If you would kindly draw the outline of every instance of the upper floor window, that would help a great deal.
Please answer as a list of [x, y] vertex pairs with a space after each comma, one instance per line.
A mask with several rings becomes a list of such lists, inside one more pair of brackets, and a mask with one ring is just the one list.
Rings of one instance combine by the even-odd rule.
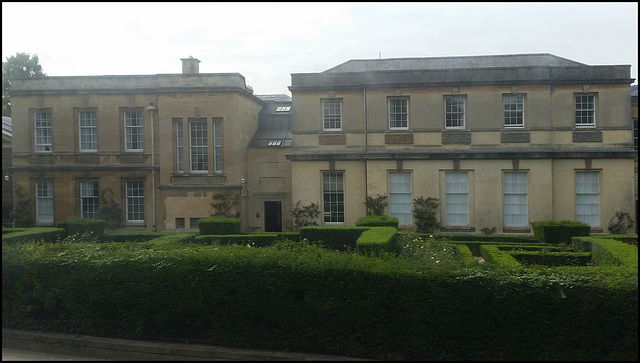
[[221, 119], [213, 119], [214, 143], [214, 172], [222, 172], [223, 165], [222, 150], [222, 123]]
[[206, 120], [190, 120], [189, 124], [190, 130], [190, 149], [191, 171], [194, 172], [208, 172], [208, 148], [207, 125]]
[[400, 129], [406, 130], [408, 127], [408, 98], [390, 98], [388, 101], [389, 130]]
[[34, 113], [35, 146], [35, 152], [52, 152], [52, 131], [51, 116], [50, 112], [42, 111]]
[[448, 129], [461, 129], [465, 127], [465, 99], [462, 97], [452, 97], [448, 98], [445, 98], [445, 127]]
[[323, 108], [323, 130], [328, 131], [341, 131], [341, 100], [326, 100], [322, 102]]
[[524, 126], [524, 96], [509, 95], [503, 97], [503, 107], [504, 127], [512, 128]]
[[634, 150], [638, 151], [638, 118], [633, 118], [633, 142]]
[[142, 120], [142, 116], [141, 112], [137, 111], [125, 111], [124, 113], [125, 151], [142, 151], [143, 147], [143, 137]]
[[595, 95], [576, 95], [575, 98], [575, 121], [576, 127], [595, 127]]
[[96, 112], [91, 112], [80, 111], [78, 114], [79, 140], [79, 147], [80, 151], [97, 151], [97, 131]]

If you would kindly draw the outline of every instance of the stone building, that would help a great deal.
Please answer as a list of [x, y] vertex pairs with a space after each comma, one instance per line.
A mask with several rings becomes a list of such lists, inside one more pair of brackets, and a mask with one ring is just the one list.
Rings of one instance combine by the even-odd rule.
[[437, 216], [444, 232], [479, 232], [484, 228], [496, 228], [496, 233], [531, 233], [530, 222], [540, 220], [579, 220], [591, 224], [594, 233], [604, 232], [615, 211], [634, 211], [634, 157], [630, 96], [630, 65], [591, 66], [548, 54], [464, 57], [352, 60], [320, 73], [292, 74], [289, 95], [254, 95], [247, 89], [243, 75], [236, 73], [199, 73], [199, 59], [182, 58], [182, 73], [153, 75], [53, 77], [12, 81], [13, 155], [10, 171], [15, 186], [14, 205], [26, 206], [20, 218], [45, 227], [71, 217], [110, 219], [112, 230], [141, 230], [196, 231], [197, 220], [222, 210], [213, 206], [223, 200], [229, 208], [221, 212], [241, 216], [244, 231], [293, 231], [293, 205], [318, 203], [323, 211], [318, 224], [352, 225], [366, 213], [365, 199], [379, 195], [388, 197], [387, 215], [398, 217], [403, 227], [413, 226], [412, 201], [419, 197], [434, 197], [441, 201]]
[[604, 232], [615, 211], [634, 212], [634, 157], [630, 97], [630, 65], [591, 66], [548, 54], [489, 56], [351, 60], [323, 72], [292, 74], [291, 87], [294, 125], [292, 151], [287, 157], [292, 163], [292, 201], [322, 204], [322, 223], [352, 225], [366, 213], [365, 200], [367, 196], [388, 196], [388, 215], [398, 218], [403, 226], [413, 226], [412, 203], [417, 197], [437, 198], [440, 203], [437, 216], [444, 232], [479, 233], [485, 228], [501, 233], [531, 233], [531, 221], [550, 220], [575, 220], [591, 224], [593, 233]]

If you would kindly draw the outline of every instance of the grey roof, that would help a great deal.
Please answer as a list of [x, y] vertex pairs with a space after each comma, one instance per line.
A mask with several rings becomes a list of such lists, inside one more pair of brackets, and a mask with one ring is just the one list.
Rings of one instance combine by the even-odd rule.
[[10, 117], [2, 116], [2, 132], [3, 136], [13, 137], [12, 136], [12, 121]]
[[638, 85], [631, 85], [631, 96], [634, 97], [638, 97]]
[[570, 67], [581, 66], [585, 66], [585, 64], [570, 60], [547, 53], [535, 54], [496, 55], [476, 56], [435, 57], [431, 58], [401, 58], [379, 59], [350, 60], [327, 70], [321, 73], [338, 73], [353, 72], [386, 71], [421, 70], [429, 69], [434, 70], [462, 69], [477, 68], [503, 68], [537, 66], [552, 66], [561, 67], [566, 66]]
[[283, 95], [259, 95], [255, 96], [266, 102], [261, 110], [258, 118], [259, 128], [253, 137], [249, 145], [251, 147], [290, 147], [292, 142], [292, 131], [291, 112], [292, 100], [290, 96], [282, 94]]

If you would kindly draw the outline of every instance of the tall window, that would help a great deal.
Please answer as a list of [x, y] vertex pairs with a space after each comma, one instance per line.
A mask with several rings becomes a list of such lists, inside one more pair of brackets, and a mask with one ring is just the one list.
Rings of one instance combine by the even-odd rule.
[[388, 100], [389, 124], [389, 129], [408, 129], [408, 98], [391, 98]]
[[96, 112], [86, 112], [82, 111], [78, 113], [79, 141], [79, 147], [80, 151], [97, 151], [97, 131]]
[[222, 132], [221, 127], [222, 123], [219, 119], [214, 119], [213, 123], [214, 133], [214, 172], [222, 172], [223, 165], [222, 150]]
[[468, 186], [468, 174], [465, 172], [445, 172], [445, 188], [446, 210], [446, 224], [449, 226], [465, 226], [469, 224]]
[[36, 221], [43, 223], [52, 223], [54, 219], [54, 203], [53, 186], [53, 182], [49, 181], [39, 181], [35, 183], [36, 191]]
[[99, 204], [98, 181], [85, 181], [80, 183], [80, 201], [81, 217], [86, 218], [99, 219]]
[[144, 181], [126, 181], [126, 218], [128, 222], [140, 222], [144, 221]]
[[176, 152], [177, 165], [176, 166], [178, 172], [184, 172], [184, 158], [183, 135], [183, 127], [182, 120], [180, 120], [175, 122], [176, 128], [176, 143], [177, 147]]
[[515, 227], [517, 228], [528, 227], [527, 196], [527, 172], [505, 172], [503, 175], [503, 199], [504, 227]]
[[575, 97], [575, 119], [576, 127], [595, 127], [595, 95], [581, 95]]
[[208, 152], [207, 129], [207, 125], [206, 120], [196, 121], [194, 120], [189, 122], [190, 132], [190, 149], [191, 171], [194, 172], [208, 172]]
[[343, 176], [343, 172], [325, 172], [323, 175], [323, 207], [324, 217], [323, 219], [325, 223], [340, 223], [344, 222], [344, 197]]
[[634, 150], [638, 151], [638, 118], [633, 118], [633, 142]]
[[446, 128], [456, 128], [460, 129], [465, 127], [465, 99], [461, 97], [454, 98], [445, 98], [445, 124]]
[[322, 102], [323, 106], [323, 129], [326, 131], [337, 131], [341, 130], [341, 100], [327, 100]]
[[412, 223], [412, 212], [411, 189], [411, 172], [389, 172], [389, 204], [390, 216], [398, 219], [400, 225], [408, 225]]
[[524, 127], [524, 96], [515, 96], [511, 95], [509, 96], [503, 96], [503, 104], [504, 126], [509, 128], [516, 127]]
[[35, 152], [52, 152], [52, 131], [51, 116], [50, 112], [36, 112], [34, 115], [35, 143]]
[[588, 224], [592, 227], [600, 227], [599, 202], [599, 172], [576, 172], [576, 221]]
[[143, 147], [143, 137], [142, 120], [142, 116], [141, 112], [137, 111], [124, 111], [125, 145], [125, 151], [142, 151]]

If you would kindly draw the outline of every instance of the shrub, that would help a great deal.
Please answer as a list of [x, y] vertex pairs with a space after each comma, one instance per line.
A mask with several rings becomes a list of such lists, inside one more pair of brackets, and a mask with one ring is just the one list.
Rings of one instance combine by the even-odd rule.
[[590, 226], [585, 223], [574, 221], [563, 220], [559, 221], [545, 221], [531, 222], [534, 235], [541, 243], [548, 243], [552, 244], [567, 243], [571, 242], [571, 237], [576, 236], [589, 236], [590, 232]]
[[294, 228], [298, 231], [301, 227], [310, 226], [317, 226], [318, 223], [316, 219], [320, 214], [320, 210], [319, 203], [312, 202], [308, 205], [304, 206], [301, 205], [301, 201], [298, 201], [294, 206], [292, 211]]
[[437, 220], [436, 215], [438, 205], [439, 207], [439, 198], [429, 197], [425, 199], [423, 196], [414, 199], [414, 206], [413, 215], [415, 219], [416, 229], [418, 233], [431, 233], [440, 228], [440, 224]]
[[614, 216], [610, 219], [608, 227], [610, 234], [625, 234], [628, 229], [632, 228], [634, 223], [633, 220], [628, 212], [616, 211]]
[[399, 222], [397, 218], [393, 217], [378, 215], [368, 215], [370, 216], [363, 217], [357, 220], [355, 224], [357, 226], [361, 226], [380, 227], [387, 226], [391, 227], [398, 228]]
[[198, 224], [201, 235], [223, 235], [240, 234], [241, 230], [241, 224], [242, 222], [240, 218], [209, 217], [211, 218], [203, 218], [198, 220]]
[[386, 195], [382, 195], [378, 194], [377, 197], [367, 196], [365, 201], [365, 205], [367, 209], [367, 215], [369, 216], [373, 215], [374, 216], [383, 216], [386, 208], [388, 204]]
[[93, 234], [94, 236], [98, 236], [104, 234], [105, 230], [105, 225], [106, 221], [103, 219], [94, 219], [74, 217], [63, 221], [57, 224], [57, 228], [64, 228], [65, 232], [67, 236], [87, 234]]

